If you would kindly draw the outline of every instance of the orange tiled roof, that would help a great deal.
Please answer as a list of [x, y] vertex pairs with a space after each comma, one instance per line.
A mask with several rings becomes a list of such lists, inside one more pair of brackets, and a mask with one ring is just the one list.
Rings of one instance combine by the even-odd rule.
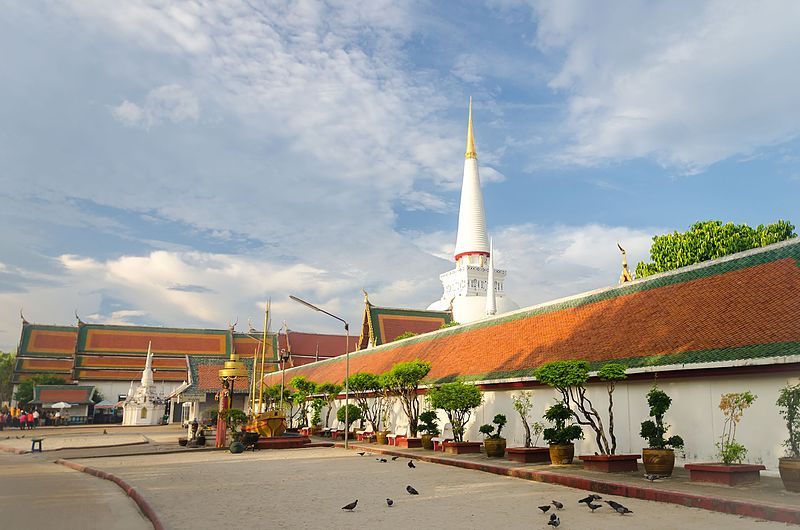
[[[634, 366], [693, 363], [800, 354], [800, 237], [790, 241], [640, 280], [625, 285], [533, 307], [471, 324], [452, 328], [359, 352], [350, 356], [350, 371], [384, 372], [398, 362], [419, 359], [432, 362], [429, 381], [440, 381], [455, 378], [484, 380], [528, 376], [540, 365], [551, 360], [583, 359], [595, 364], [615, 360]], [[291, 370], [285, 377], [303, 375], [315, 382], [340, 382], [343, 378], [343, 360], [335, 359]], [[273, 385], [279, 376], [270, 374], [265, 380]]]

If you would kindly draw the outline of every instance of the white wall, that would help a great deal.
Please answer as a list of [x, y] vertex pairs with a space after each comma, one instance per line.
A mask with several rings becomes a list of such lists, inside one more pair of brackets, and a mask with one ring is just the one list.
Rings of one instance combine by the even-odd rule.
[[[795, 384], [800, 380], [800, 373], [788, 371], [784, 374], [722, 376], [691, 378], [659, 379], [658, 386], [673, 398], [672, 405], [665, 417], [665, 423], [671, 425], [668, 435], [679, 434], [685, 441], [685, 459], [676, 451], [676, 464], [718, 461], [715, 444], [721, 435], [723, 416], [718, 407], [720, 397], [723, 393], [750, 391], [758, 396], [754, 404], [746, 410], [737, 430], [737, 440], [748, 448], [747, 462], [766, 465], [768, 474], [777, 474], [778, 458], [785, 455], [781, 443], [789, 436], [775, 404], [780, 388], [788, 383]], [[646, 442], [639, 435], [641, 421], [649, 419], [646, 395], [652, 386], [652, 381], [630, 381], [617, 384], [614, 396], [615, 431], [617, 441], [617, 453], [640, 453]], [[524, 445], [524, 429], [517, 413], [513, 408], [511, 396], [517, 391], [486, 391], [484, 395], [484, 403], [472, 415], [465, 434], [465, 440], [478, 441], [484, 439], [477, 429], [483, 424], [491, 422], [495, 414], [503, 413], [509, 420], [502, 432], [510, 447]], [[534, 406], [529, 419], [543, 423], [542, 414], [560, 395], [548, 388], [534, 388], [533, 393]], [[603, 418], [604, 426], [608, 426], [607, 416], [608, 398], [605, 385], [591, 384], [587, 394]], [[589, 428], [584, 428], [584, 439], [576, 442], [576, 454], [592, 454], [598, 450], [593, 433]], [[398, 428], [406, 428], [408, 423], [398, 401], [394, 399], [389, 428], [395, 433]], [[438, 411], [440, 429], [447, 421], [445, 412]], [[425, 398], [421, 398], [421, 411], [426, 409]], [[337, 407], [343, 405], [344, 400], [338, 400]], [[540, 439], [539, 446], [546, 444]]]

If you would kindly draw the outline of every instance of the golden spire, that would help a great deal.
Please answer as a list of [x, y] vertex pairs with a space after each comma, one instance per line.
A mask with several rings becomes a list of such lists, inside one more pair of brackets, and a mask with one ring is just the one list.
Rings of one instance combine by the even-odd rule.
[[472, 112], [472, 97], [470, 97], [469, 104], [469, 114], [468, 127], [466, 148], [465, 159], [477, 159], [477, 155], [475, 150], [474, 139], [473, 127]]

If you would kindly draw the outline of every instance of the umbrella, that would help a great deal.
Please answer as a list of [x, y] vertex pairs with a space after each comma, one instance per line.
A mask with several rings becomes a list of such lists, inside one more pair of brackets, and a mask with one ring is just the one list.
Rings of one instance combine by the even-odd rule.
[[106, 400], [102, 400], [102, 401], [96, 404], [95, 404], [94, 408], [97, 409], [114, 409], [117, 405], [110, 401]]
[[52, 408], [63, 409], [67, 408], [71, 408], [72, 405], [68, 403], [62, 401], [52, 405]]

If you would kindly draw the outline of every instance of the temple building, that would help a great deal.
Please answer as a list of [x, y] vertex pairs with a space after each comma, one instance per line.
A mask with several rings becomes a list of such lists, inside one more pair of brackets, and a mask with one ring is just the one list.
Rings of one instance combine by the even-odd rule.
[[418, 310], [401, 308], [379, 307], [370, 303], [367, 293], [364, 291], [364, 300], [365, 306], [362, 319], [361, 333], [356, 348], [360, 350], [392, 342], [402, 335], [412, 333], [416, 335], [433, 331], [443, 328], [452, 322], [452, 313], [448, 311]]
[[486, 225], [486, 218], [478, 168], [477, 153], [475, 148], [472, 112], [472, 101], [470, 97], [465, 159], [460, 203], [457, 238], [454, 255], [455, 268], [440, 275], [443, 288], [443, 293], [441, 298], [428, 306], [428, 310], [441, 311], [450, 311], [454, 321], [464, 324], [485, 318], [489, 315], [502, 314], [519, 308], [519, 306], [505, 295], [504, 283], [507, 271], [495, 268]]
[[165, 400], [163, 394], [159, 395], [154, 385], [152, 364], [153, 356], [149, 343], [146, 360], [139, 385], [134, 392], [132, 383], [123, 405], [123, 425], [161, 425], [165, 410]]

